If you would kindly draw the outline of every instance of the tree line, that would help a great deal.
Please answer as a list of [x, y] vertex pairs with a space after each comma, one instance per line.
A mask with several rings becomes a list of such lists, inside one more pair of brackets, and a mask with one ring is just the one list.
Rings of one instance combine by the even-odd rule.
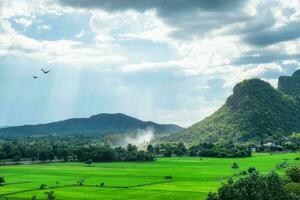
[[182, 143], [172, 143], [150, 144], [144, 148], [138, 149], [136, 145], [129, 144], [125, 147], [115, 147], [102, 143], [96, 138], [79, 136], [81, 137], [57, 137], [49, 136], [47, 137], [35, 137], [17, 138], [3, 139], [0, 143], [0, 160], [12, 160], [16, 162], [25, 159], [35, 161], [49, 161], [53, 160], [70, 161], [80, 161], [84, 162], [88, 160], [95, 162], [126, 161], [153, 161], [158, 156], [162, 157], [181, 156], [221, 157], [244, 157], [251, 156], [250, 146], [240, 145], [231, 142], [215, 143], [201, 143], [197, 145], [189, 146], [189, 147]]

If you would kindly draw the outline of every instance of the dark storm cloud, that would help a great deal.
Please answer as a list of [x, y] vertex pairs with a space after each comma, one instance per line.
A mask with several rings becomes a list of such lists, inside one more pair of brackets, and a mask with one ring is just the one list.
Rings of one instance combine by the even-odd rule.
[[264, 46], [271, 45], [277, 43], [296, 39], [300, 37], [300, 22], [294, 22], [287, 24], [287, 25], [274, 30], [275, 29], [266, 29], [260, 32], [256, 32], [249, 34], [244, 37], [244, 40], [248, 43], [252, 45], [260, 46]]
[[238, 58], [232, 61], [234, 62], [230, 63], [236, 65], [255, 64], [259, 64], [268, 63], [279, 61], [288, 60], [300, 60], [300, 54], [286, 54], [283, 52], [263, 50], [251, 50], [253, 51], [249, 51], [243, 54]]
[[120, 11], [124, 10], [133, 9], [138, 11], [143, 12], [150, 9], [156, 9], [160, 14], [164, 15], [168, 15], [168, 13], [187, 11], [198, 9], [217, 11], [231, 10], [239, 7], [247, 1], [243, 0], [96, 0], [92, 1], [78, 0], [58, 0], [60, 3], [74, 7], [91, 8], [98, 8], [110, 11]]
[[117, 11], [134, 10], [141, 12], [149, 10], [156, 10], [158, 16], [168, 24], [178, 30], [171, 35], [181, 38], [190, 38], [194, 36], [205, 34], [205, 33], [229, 24], [245, 20], [245, 16], [240, 13], [239, 10], [243, 5], [247, 3], [247, 0], [100, 0], [96, 1], [72, 0], [58, 0], [61, 4], [74, 7], [93, 9], [100, 9], [111, 12]]

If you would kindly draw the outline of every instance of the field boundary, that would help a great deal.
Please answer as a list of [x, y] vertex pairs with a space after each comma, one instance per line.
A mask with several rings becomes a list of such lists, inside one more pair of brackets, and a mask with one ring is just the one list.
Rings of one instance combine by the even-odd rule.
[[[141, 184], [126, 186], [110, 186], [88, 185], [82, 185], [74, 184], [59, 186], [50, 186], [44, 189], [41, 189], [37, 188], [24, 190], [13, 192], [2, 194], [0, 194], [0, 197], [10, 196], [11, 195], [23, 193], [44, 190], [46, 191], [50, 189], [59, 189], [69, 187], [86, 187], [103, 188], [107, 188], [126, 189], [140, 187], [151, 185], [174, 182], [173, 180], [169, 180], [167, 181], [160, 181], [149, 183]], [[31, 181], [24, 181], [22, 182], [14, 183], [10, 183], [10, 185], [12, 184], [16, 184], [27, 183]], [[6, 185], [8, 185], [7, 183]]]

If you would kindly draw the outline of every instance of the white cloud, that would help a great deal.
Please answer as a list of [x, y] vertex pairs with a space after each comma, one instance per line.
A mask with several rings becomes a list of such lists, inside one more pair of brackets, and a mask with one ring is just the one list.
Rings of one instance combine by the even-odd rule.
[[126, 60], [124, 57], [114, 53], [113, 51], [106, 47], [87, 47], [78, 41], [66, 40], [46, 41], [48, 40], [36, 40], [29, 37], [23, 35], [17, 32], [13, 29], [8, 21], [3, 20], [0, 26], [1, 31], [0, 38], [0, 55], [4, 56], [8, 56], [25, 57], [50, 63], [60, 63], [82, 65], [90, 65], [95, 66], [98, 64], [115, 64]]
[[43, 25], [36, 27], [40, 30], [51, 30], [51, 26], [49, 25]]
[[28, 27], [32, 25], [33, 22], [31, 22], [33, 21], [25, 18], [18, 18], [20, 19], [15, 19], [15, 22], [24, 26], [24, 27]]
[[[249, 65], [243, 66], [239, 66], [239, 68], [233, 67], [232, 67], [230, 71], [229, 76], [228, 75], [225, 77], [224, 78], [226, 81], [224, 85], [224, 88], [232, 88], [234, 85], [243, 80], [253, 78], [257, 78], [261, 77], [264, 73], [269, 72], [283, 72], [284, 70], [281, 65], [280, 65], [277, 63], [267, 63], [269, 64]], [[274, 84], [274, 80], [273, 82], [271, 80], [271, 84], [272, 83]]]
[[86, 34], [85, 31], [81, 30], [83, 31], [81, 31], [74, 37], [79, 38], [80, 38], [84, 36]]

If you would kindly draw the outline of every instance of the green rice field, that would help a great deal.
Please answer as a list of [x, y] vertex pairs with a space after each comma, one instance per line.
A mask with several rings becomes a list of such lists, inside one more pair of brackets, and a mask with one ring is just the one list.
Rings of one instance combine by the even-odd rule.
[[[69, 200], [123, 199], [162, 199], [167, 200], [184, 199], [189, 200], [195, 199], [202, 200], [206, 198], [208, 192], [217, 190], [219, 186], [231, 176], [240, 177], [240, 172], [247, 169], [252, 166], [256, 168], [260, 173], [265, 174], [273, 170], [277, 171], [279, 174], [284, 175], [284, 169], [276, 169], [276, 164], [282, 163], [285, 158], [290, 165], [300, 165], [300, 161], [295, 160], [296, 157], [300, 157], [300, 153], [290, 153], [273, 155], [263, 154], [256, 154], [250, 158], [229, 159], [215, 158], [182, 157], [160, 158], [153, 162], [139, 162], [93, 163], [90, 167], [82, 163], [73, 162], [26, 165], [22, 165], [0, 166], [0, 176], [5, 176], [6, 184], [0, 187], [0, 199], [32, 199], [33, 195], [37, 199], [47, 199], [46, 191], [54, 191], [56, 199]], [[235, 170], [231, 169], [232, 162], [237, 162], [241, 168]], [[46, 184], [48, 189], [40, 189], [41, 184]], [[82, 186], [78, 185], [78, 180], [83, 182]], [[166, 179], [165, 176], [172, 176], [172, 179]]]

